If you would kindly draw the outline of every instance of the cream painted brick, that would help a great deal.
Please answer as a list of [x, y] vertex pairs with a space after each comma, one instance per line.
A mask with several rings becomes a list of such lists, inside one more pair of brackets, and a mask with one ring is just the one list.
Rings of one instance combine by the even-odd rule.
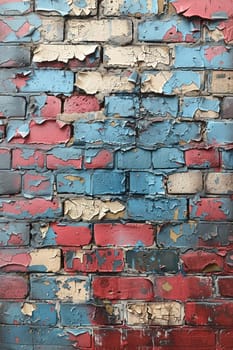
[[193, 172], [179, 173], [173, 174], [168, 176], [167, 187], [169, 195], [170, 194], [191, 194], [196, 193], [202, 191], [203, 187], [202, 174], [200, 171], [191, 171]]
[[41, 15], [41, 18], [42, 24], [40, 28], [41, 36], [41, 41], [44, 42], [56, 42], [63, 41], [64, 37], [64, 19], [60, 17], [42, 17]]
[[[135, 7], [134, 5], [128, 4], [128, 0], [103, 0], [102, 2], [103, 12], [105, 16], [118, 16], [122, 14], [122, 13], [127, 14], [137, 15], [139, 16], [143, 14], [143, 15], [150, 14], [154, 14], [158, 13], [158, 0], [139, 0], [135, 1], [135, 5], [138, 5]], [[139, 6], [142, 5], [141, 7]]]
[[74, 279], [64, 276], [60, 276], [56, 278], [56, 283], [58, 287], [58, 292], [57, 290], [56, 295], [58, 299], [63, 301], [82, 302], [88, 301], [90, 297], [89, 292], [87, 288], [87, 281], [89, 280], [84, 278], [86, 277], [80, 277], [77, 281], [74, 277]]
[[92, 94], [99, 92], [104, 94], [108, 93], [123, 92], [133, 92], [135, 85], [129, 80], [129, 76], [126, 74], [116, 74], [108, 73], [103, 75], [99, 72], [93, 71], [86, 71], [84, 72], [79, 72], [76, 76], [76, 81], [75, 85], [87, 93]]
[[73, 19], [67, 21], [67, 33], [66, 37], [68, 41], [77, 42], [109, 42], [117, 44], [124, 44], [132, 42], [132, 22], [129, 20], [112, 19], [108, 20], [107, 19], [99, 20], [79, 20]]
[[169, 47], [151, 46], [132, 46], [122, 47], [106, 46], [104, 49], [104, 64], [107, 66], [117, 66], [124, 67], [131, 66], [150, 67], [155, 68], [162, 64], [163, 65], [169, 65]]
[[135, 303], [127, 305], [127, 319], [129, 325], [141, 324], [160, 325], [166, 326], [167, 325], [183, 325], [184, 312], [183, 305], [177, 302], [156, 302], [154, 303]]
[[210, 173], [206, 175], [205, 182], [205, 189], [207, 193], [216, 194], [229, 194], [233, 193], [233, 173], [218, 173], [214, 172], [216, 173]]
[[211, 79], [210, 92], [222, 94], [228, 93], [232, 93], [233, 91], [233, 71], [213, 71], [212, 74]]
[[47, 273], [48, 272], [57, 272], [60, 270], [61, 266], [61, 254], [60, 249], [37, 249], [39, 250], [32, 251], [30, 254], [31, 259], [30, 263], [30, 267], [39, 265], [40, 266], [44, 266]]

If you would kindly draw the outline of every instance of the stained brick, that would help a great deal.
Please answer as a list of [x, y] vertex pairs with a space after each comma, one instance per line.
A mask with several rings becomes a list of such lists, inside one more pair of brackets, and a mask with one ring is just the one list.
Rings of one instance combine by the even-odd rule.
[[0, 298], [3, 299], [22, 299], [26, 297], [28, 293], [28, 284], [26, 278], [19, 276], [17, 276], [8, 274], [6, 275], [1, 275], [0, 294]]

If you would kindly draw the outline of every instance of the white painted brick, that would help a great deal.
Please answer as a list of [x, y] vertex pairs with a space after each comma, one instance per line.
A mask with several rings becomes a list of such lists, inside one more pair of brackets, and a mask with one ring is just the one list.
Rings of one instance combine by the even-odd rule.
[[205, 189], [207, 193], [216, 194], [228, 194], [233, 193], [233, 173], [220, 173], [214, 172], [216, 173], [210, 173], [206, 175], [205, 182]]
[[41, 36], [41, 41], [44, 42], [54, 42], [63, 41], [64, 27], [64, 19], [60, 17], [56, 17], [52, 16], [54, 17], [41, 17], [42, 24], [40, 28]]
[[133, 3], [131, 1], [131, 3], [126, 0], [105, 0], [103, 1], [102, 2], [103, 12], [105, 16], [118, 16], [123, 14], [130, 15], [134, 15], [139, 17], [143, 15], [153, 14], [157, 14], [158, 12], [158, 0], [138, 0]]
[[173, 174], [168, 176], [167, 187], [169, 195], [170, 194], [191, 194], [196, 193], [202, 191], [203, 186], [202, 181], [202, 173], [199, 171], [191, 171], [193, 172], [179, 173]]
[[60, 270], [61, 266], [61, 254], [60, 249], [39, 249], [31, 252], [30, 255], [31, 259], [30, 263], [30, 267], [35, 266], [44, 266], [47, 272], [57, 272]]

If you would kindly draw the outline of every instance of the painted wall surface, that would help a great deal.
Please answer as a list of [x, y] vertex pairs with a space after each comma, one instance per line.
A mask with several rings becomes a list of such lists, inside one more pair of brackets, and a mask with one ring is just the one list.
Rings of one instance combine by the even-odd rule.
[[233, 0], [0, 0], [0, 287], [0, 350], [233, 350], [233, 71]]

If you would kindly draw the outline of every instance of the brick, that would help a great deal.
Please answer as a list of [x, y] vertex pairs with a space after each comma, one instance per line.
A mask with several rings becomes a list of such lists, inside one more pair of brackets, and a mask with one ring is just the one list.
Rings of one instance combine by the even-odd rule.
[[75, 95], [65, 99], [64, 106], [64, 112], [67, 113], [82, 113], [87, 112], [96, 111], [100, 110], [100, 106], [98, 101], [96, 97], [95, 96], [79, 95]]
[[138, 148], [134, 148], [128, 151], [121, 150], [117, 152], [117, 167], [120, 169], [146, 169], [151, 167], [151, 152], [149, 151]]
[[[142, 123], [139, 127], [139, 132], [138, 141], [139, 145], [146, 147], [152, 147], [154, 148], [159, 145], [167, 145], [167, 146], [183, 144], [190, 143], [193, 141], [200, 139], [200, 124], [196, 123], [188, 123], [184, 122], [178, 123], [172, 123], [167, 120], [162, 122], [156, 122], [145, 125]], [[173, 157], [170, 151], [170, 158]]]
[[219, 152], [217, 149], [191, 149], [185, 151], [185, 162], [188, 167], [193, 168], [198, 168], [202, 169], [209, 168], [215, 168], [219, 167], [220, 163], [220, 159]]
[[232, 220], [233, 216], [232, 202], [230, 198], [201, 198], [198, 200], [190, 200], [190, 218], [193, 219], [197, 218], [206, 221], [224, 221]]
[[3, 0], [0, 5], [0, 14], [6, 15], [19, 14], [23, 14], [30, 11], [31, 9], [31, 7], [30, 0], [21, 0], [5, 1]]
[[9, 96], [0, 96], [0, 117], [4, 117], [8, 118], [15, 117], [20, 118], [24, 118], [26, 113], [26, 102], [24, 98], [23, 97]]
[[229, 96], [225, 97], [223, 99], [221, 111], [221, 117], [224, 119], [232, 119], [233, 115], [232, 111], [233, 105], [233, 97]]
[[1, 37], [1, 41], [6, 43], [17, 42], [17, 43], [22, 42], [36, 42], [40, 40], [40, 35], [39, 28], [41, 24], [40, 18], [36, 14], [32, 13], [27, 15], [19, 17], [17, 16], [5, 17], [1, 17], [0, 19]]
[[217, 286], [218, 294], [222, 297], [232, 297], [233, 293], [233, 281], [232, 277], [218, 277], [217, 282]]
[[197, 193], [202, 191], [203, 187], [202, 173], [199, 171], [188, 171], [190, 172], [177, 173], [169, 175], [167, 179], [167, 189], [169, 194], [190, 194]]
[[114, 154], [112, 150], [106, 149], [87, 149], [86, 151], [85, 149], [84, 162], [84, 167], [87, 169], [110, 168], [113, 168], [113, 164]]
[[81, 223], [83, 224], [77, 223], [57, 222], [53, 222], [49, 224], [37, 223], [33, 223], [31, 232], [32, 236], [32, 245], [39, 247], [52, 246], [56, 245], [63, 246], [78, 247], [88, 245], [91, 241], [92, 237], [91, 228], [89, 224]]
[[27, 281], [24, 277], [7, 274], [8, 275], [1, 275], [0, 294], [0, 298], [3, 299], [22, 299], [26, 297], [28, 293], [28, 286]]
[[47, 168], [53, 170], [65, 168], [70, 168], [81, 169], [82, 165], [82, 151], [79, 149], [74, 147], [70, 148], [55, 147], [47, 153]]
[[139, 101], [138, 97], [133, 96], [129, 95], [122, 96], [116, 95], [118, 96], [109, 96], [105, 97], [105, 114], [110, 117], [114, 116], [118, 117], [137, 117], [139, 112]]
[[185, 219], [187, 215], [186, 206], [186, 199], [180, 198], [179, 199], [167, 198], [153, 199], [155, 200], [136, 198], [128, 199], [127, 208], [129, 218], [137, 221], [144, 220], [162, 221], [173, 220], [180, 220]]
[[54, 178], [52, 174], [48, 172], [44, 173], [38, 173], [31, 171], [23, 175], [23, 193], [25, 197], [30, 198], [38, 196], [41, 196], [47, 198], [51, 198], [53, 194], [53, 188]]
[[227, 145], [232, 143], [233, 123], [232, 121], [227, 122], [209, 121], [207, 124], [206, 134], [206, 138], [207, 144], [212, 144], [216, 146], [219, 144], [220, 145]]
[[[135, 87], [135, 82], [133, 74], [128, 73], [124, 73], [118, 74], [108, 73], [102, 74], [96, 71], [80, 71], [76, 76], [76, 80], [75, 85], [80, 89], [88, 94], [94, 94], [98, 92], [109, 94], [109, 93], [126, 92], [133, 92]], [[137, 80], [137, 74], [136, 77]]]
[[7, 246], [11, 247], [16, 246], [16, 247], [21, 246], [25, 246], [29, 244], [29, 224], [21, 222], [1, 222], [0, 225], [0, 246], [3, 247]]
[[233, 269], [233, 250], [229, 250], [231, 251], [228, 251], [226, 255], [225, 260], [224, 268], [225, 272], [230, 273], [232, 273]]
[[97, 194], [114, 194], [112, 195], [125, 193], [125, 181], [126, 181], [124, 173], [119, 171], [97, 170], [93, 173], [92, 182], [92, 194], [96, 195]]
[[110, 246], [108, 245], [117, 246], [133, 246], [138, 245], [145, 246], [149, 246], [153, 245], [154, 239], [154, 235], [153, 226], [149, 224], [131, 223], [122, 224], [120, 223], [116, 223], [110, 224], [112, 223], [100, 224], [94, 224], [94, 236], [96, 245], [101, 246]]
[[115, 145], [130, 145], [134, 144], [135, 140], [135, 131], [132, 124], [122, 119], [117, 120], [107, 120], [103, 122], [94, 122], [90, 124], [82, 121], [76, 122], [74, 124], [74, 140], [75, 144], [90, 144], [94, 145], [96, 144], [100, 145], [104, 144]]
[[70, 350], [76, 348], [80, 346], [83, 350], [91, 347], [91, 330], [86, 328], [80, 328], [76, 329], [68, 328], [52, 327], [35, 327], [33, 334], [33, 347], [35, 344], [35, 350], [64, 350], [64, 348]]
[[12, 168], [17, 169], [40, 169], [44, 167], [45, 160], [45, 156], [43, 152], [43, 151], [28, 148], [22, 149], [17, 148], [12, 150]]
[[228, 151], [223, 150], [221, 156], [222, 154], [222, 166], [226, 169], [233, 169], [233, 151], [230, 150]]
[[29, 48], [18, 46], [0, 46], [0, 67], [24, 67], [28, 65], [30, 65], [30, 56], [31, 58], [30, 50]]
[[209, 85], [209, 92], [214, 93], [224, 94], [231, 93], [233, 88], [233, 72], [231, 71], [223, 71], [225, 72], [219, 71], [213, 71], [211, 77]]
[[121, 0], [114, 3], [111, 2], [111, 0], [107, 0], [102, 4], [103, 8], [103, 12], [105, 16], [111, 16], [128, 15], [126, 16], [133, 15], [139, 17], [145, 15], [153, 15], [158, 13], [158, 2], [157, 0], [153, 0], [149, 3], [146, 3], [142, 0], [140, 0], [135, 3], [134, 1], [130, 0]]
[[195, 303], [190, 302], [186, 304], [185, 311], [185, 319], [187, 324], [192, 325], [197, 325], [199, 326], [204, 325], [222, 327], [227, 327], [232, 326], [232, 321], [233, 303], [224, 301], [219, 302], [203, 302]]
[[158, 325], [182, 325], [183, 321], [183, 307], [180, 303], [176, 302], [158, 302], [154, 303], [143, 303], [127, 304], [127, 323], [134, 325], [143, 323], [147, 324]]
[[92, 189], [91, 188], [91, 177], [89, 173], [82, 171], [78, 172], [75, 172], [60, 174], [57, 175], [56, 184], [57, 182], [57, 189], [58, 193], [66, 193], [87, 194], [91, 194]]
[[[175, 54], [174, 68], [184, 68], [182, 67], [190, 68], [194, 68], [217, 69], [231, 69], [231, 64], [233, 57], [233, 50], [229, 49], [229, 51], [224, 45], [218, 46], [199, 46], [194, 48], [186, 46], [178, 46], [178, 45], [174, 48]], [[183, 57], [186, 57], [185, 62]]]
[[158, 226], [157, 235], [157, 243], [159, 247], [168, 248], [193, 248], [197, 246], [198, 246], [198, 242], [197, 225], [194, 221], [190, 221], [190, 222], [178, 224], [166, 224], [159, 227]]
[[31, 330], [31, 328], [27, 325], [1, 325], [0, 328], [0, 341], [2, 345], [6, 347], [2, 348], [5, 350], [9, 349], [9, 345], [13, 350], [23, 349], [21, 350], [30, 350], [30, 348], [33, 343], [33, 336]]
[[49, 326], [55, 326], [57, 321], [57, 317], [56, 313], [55, 304], [47, 303], [48, 304], [42, 303], [20, 302], [0, 302], [0, 306], [1, 314], [4, 315], [1, 319], [1, 324], [21, 324]]
[[57, 299], [62, 301], [79, 302], [86, 302], [89, 298], [89, 290], [88, 279], [84, 277], [69, 277], [64, 275], [54, 276], [42, 275], [38, 275], [30, 274], [30, 295], [31, 299], [46, 300], [52, 300]]
[[42, 24], [40, 28], [41, 41], [46, 42], [59, 42], [64, 40], [64, 19], [60, 17], [51, 16], [53, 17], [51, 18], [50, 16], [46, 17], [44, 16], [40, 16], [40, 17]]
[[124, 255], [122, 249], [113, 249], [110, 248], [106, 249], [84, 250], [77, 250], [71, 249], [67, 250], [63, 250], [64, 254], [64, 270], [68, 272], [86, 272], [84, 273], [93, 272], [118, 272], [123, 271], [124, 267]]
[[116, 300], [125, 300], [130, 299], [137, 300], [135, 299], [143, 300], [147, 301], [153, 299], [153, 287], [152, 283], [149, 279], [141, 277], [133, 278], [135, 277], [94, 277], [92, 284], [93, 294], [95, 298], [103, 299]]
[[228, 330], [230, 329], [226, 330], [221, 330], [219, 333], [219, 342], [222, 347], [220, 347], [220, 350], [230, 350], [232, 345], [233, 337], [233, 331], [232, 329]]
[[147, 194], [151, 195], [160, 194], [165, 194], [165, 189], [163, 181], [163, 177], [164, 176], [152, 174], [154, 173], [139, 171], [141, 172], [132, 172], [132, 171], [128, 174], [130, 175], [129, 179], [130, 183], [130, 191], [131, 193], [142, 194]]
[[233, 228], [231, 223], [223, 223], [225, 222], [217, 223], [199, 222], [197, 227], [197, 231], [199, 239], [199, 246], [210, 247], [228, 246], [232, 244], [233, 242]]
[[169, 57], [169, 48], [160, 46], [158, 47], [150, 46], [144, 47], [146, 46], [129, 46], [125, 47], [107, 46], [104, 49], [104, 65], [108, 67], [117, 66], [121, 67], [136, 66], [140, 65], [140, 66], [149, 68], [155, 68], [166, 65], [165, 66], [169, 65], [170, 60]]
[[169, 300], [173, 300], [184, 301], [192, 299], [200, 299], [200, 300], [212, 297], [212, 281], [211, 277], [187, 276], [182, 276], [181, 274], [176, 276], [155, 276], [155, 286], [154, 288], [156, 297]]
[[37, 12], [38, 11], [52, 12], [56, 12], [59, 14], [63, 16], [68, 15], [80, 16], [84, 16], [95, 15], [96, 13], [97, 8], [97, 4], [96, 0], [87, 0], [84, 6], [82, 3], [76, 2], [68, 2], [64, 0], [59, 0], [54, 3], [53, 0], [36, 0], [35, 3]]
[[42, 95], [35, 96], [31, 96], [30, 101], [28, 108], [28, 115], [33, 118], [34, 118], [39, 121], [39, 120], [52, 119], [56, 119], [57, 115], [62, 112], [61, 111], [61, 101], [58, 97], [44, 94], [40, 94]]
[[216, 194], [231, 194], [233, 191], [233, 174], [229, 173], [208, 173], [210, 174], [206, 174], [205, 181], [205, 188], [207, 193]]
[[174, 148], [167, 148], [161, 147], [152, 152], [152, 163], [154, 168], [159, 168], [163, 169], [170, 168], [178, 168], [183, 166], [184, 164], [184, 156], [182, 151], [173, 147]]
[[144, 249], [139, 251], [137, 250], [128, 250], [126, 253], [126, 261], [128, 266], [132, 271], [136, 271], [142, 273], [154, 273], [158, 274], [171, 273], [178, 273], [178, 265], [179, 259], [176, 251], [160, 249], [162, 250], [150, 249]]
[[187, 252], [181, 255], [181, 258], [183, 262], [183, 267], [185, 272], [197, 273], [200, 272], [204, 273], [213, 272], [218, 272], [223, 270], [223, 257], [215, 253], [204, 251], [198, 250], [200, 251], [193, 251]]
[[6, 171], [2, 170], [4, 171], [0, 171], [0, 195], [15, 194], [19, 193], [21, 190], [21, 176], [19, 173], [15, 172]]
[[11, 154], [10, 150], [6, 149], [2, 149], [1, 147], [0, 152], [0, 168], [1, 170], [6, 169], [10, 169], [11, 165]]
[[143, 113], [146, 117], [168, 117], [166, 116], [176, 117], [178, 113], [178, 101], [177, 97], [146, 97], [141, 99], [142, 103]]
[[121, 337], [121, 330], [115, 327], [113, 328], [100, 328], [95, 330], [94, 337], [95, 335], [94, 341], [95, 349], [99, 350], [102, 349], [114, 349], [114, 347], [116, 347], [120, 348], [121, 344], [122, 344]]
[[146, 20], [139, 23], [138, 28], [138, 41], [151, 42], [197, 42], [200, 38], [200, 25], [199, 21], [191, 21], [174, 15], [169, 17], [161, 19]]
[[142, 93], [153, 92], [159, 94], [171, 95], [180, 94], [184, 94], [196, 91], [200, 91], [202, 83], [203, 77], [202, 73], [191, 71], [188, 72], [184, 71], [180, 71], [178, 70], [173, 72], [169, 71], [164, 71], [154, 72], [156, 71], [145, 72], [142, 74], [141, 91]]
[[0, 216], [4, 216], [5, 218], [22, 219], [41, 218], [55, 218], [61, 214], [61, 206], [59, 202], [55, 199], [51, 201], [42, 198], [26, 199], [19, 198], [17, 199], [0, 199]]
[[72, 43], [85, 42], [93, 42], [91, 41], [100, 42], [109, 42], [115, 44], [119, 44], [123, 45], [132, 42], [132, 22], [128, 20], [114, 19], [106, 20], [108, 19], [96, 20], [81, 20], [73, 19], [67, 21], [67, 35], [66, 39]]
[[215, 98], [197, 97], [184, 97], [182, 100], [180, 114], [182, 118], [187, 119], [194, 119], [196, 120], [212, 118], [218, 118], [219, 116], [220, 104], [219, 100]]

